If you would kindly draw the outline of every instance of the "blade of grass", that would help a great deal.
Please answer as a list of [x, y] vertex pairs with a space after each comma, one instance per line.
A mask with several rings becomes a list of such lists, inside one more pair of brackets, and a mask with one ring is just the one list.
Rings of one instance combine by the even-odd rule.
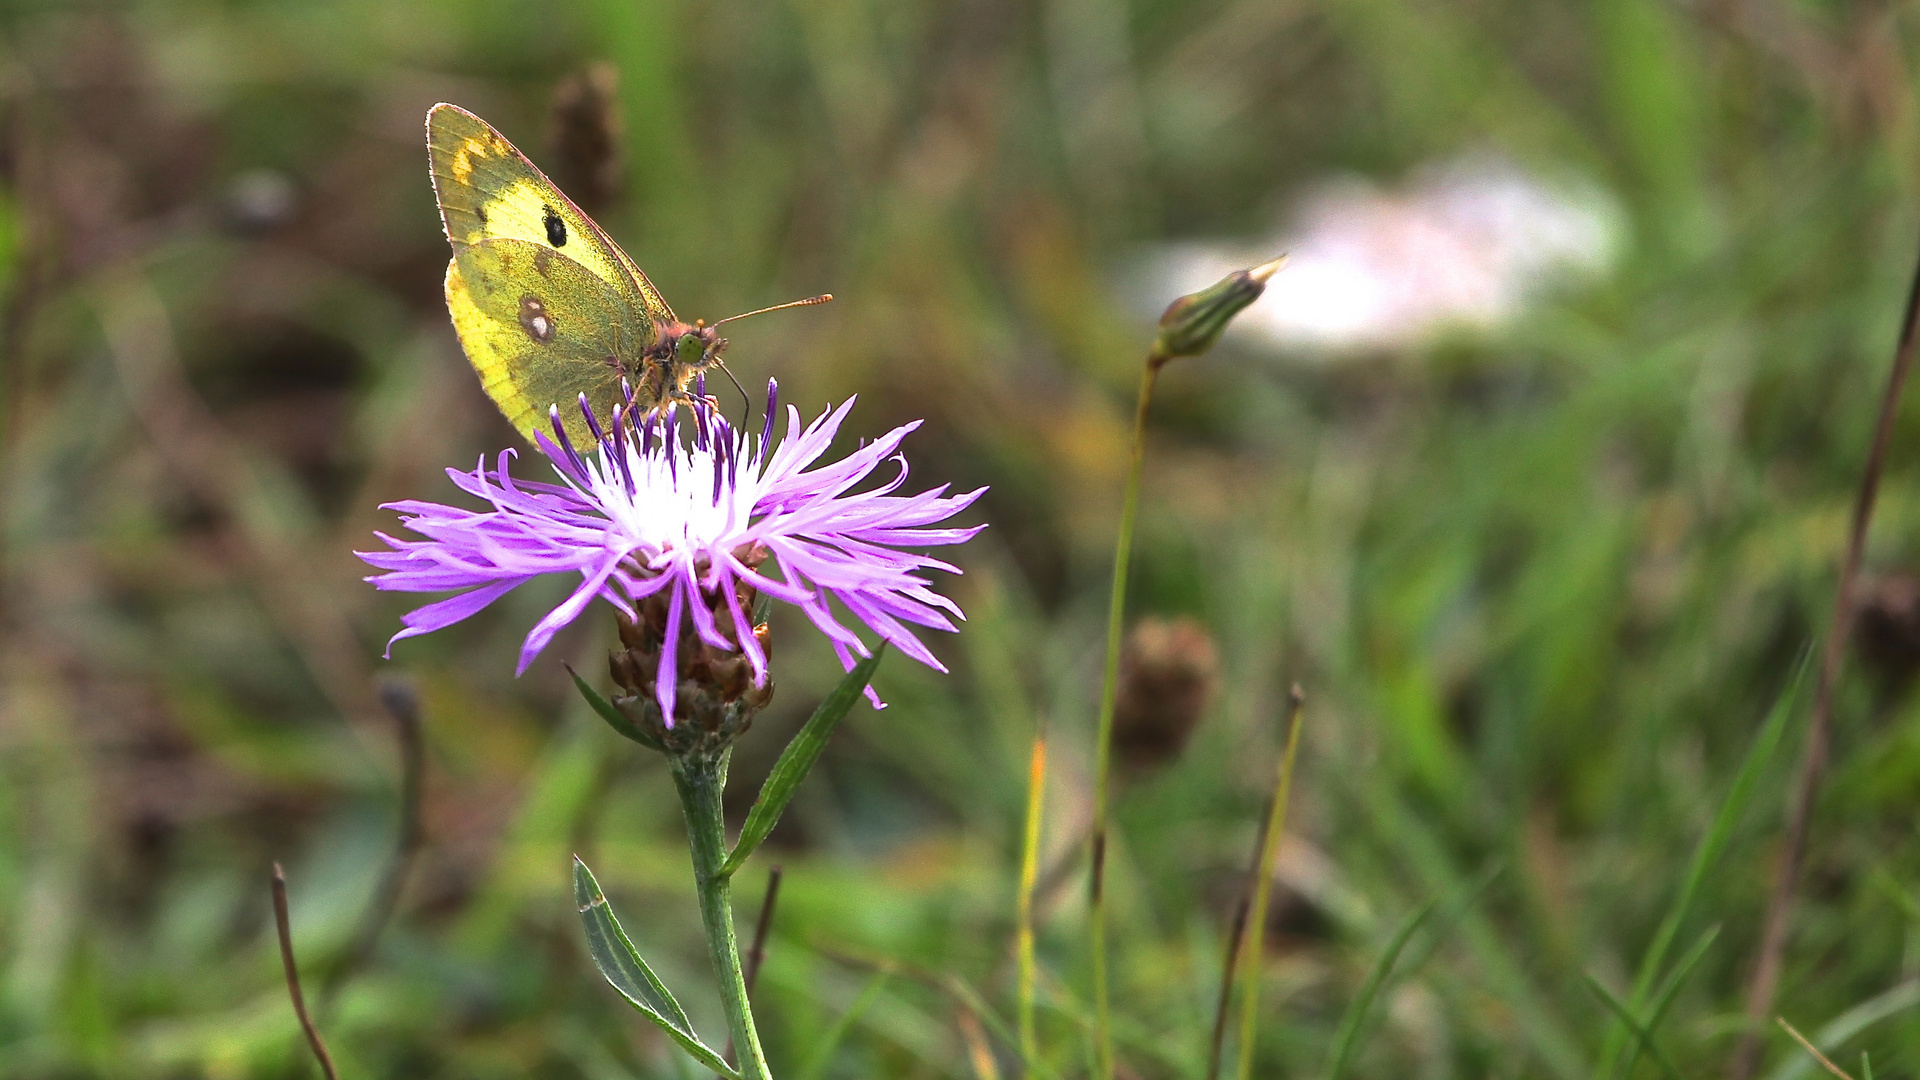
[[1496, 863], [1459, 888], [1456, 900], [1439, 908], [1443, 913], [1424, 945], [1413, 952], [1404, 965], [1398, 965], [1395, 957], [1402, 952], [1428, 911], [1436, 907], [1438, 897], [1417, 911], [1396, 935], [1381, 959], [1337, 1028], [1334, 1064], [1330, 1070], [1330, 1080], [1344, 1073], [1348, 1065], [1337, 1060], [1342, 1053], [1349, 1057], [1358, 1051], [1358, 1041], [1364, 1034], [1364, 1024], [1372, 1002], [1396, 981], [1394, 971], [1397, 964], [1401, 976], [1420, 970], [1459, 922], [1504, 870]]
[[[1718, 935], [1720, 928], [1717, 924], [1705, 931], [1676, 965], [1672, 973], [1654, 997], [1654, 1002], [1644, 1026], [1650, 1034], [1655, 1032], [1689, 976]], [[1629, 1050], [1621, 1074], [1629, 1077], [1642, 1049], [1637, 1040]]]
[[1589, 973], [1582, 972], [1582, 980], [1588, 988], [1633, 1034], [1670, 1080], [1682, 1080], [1681, 1074], [1655, 1042], [1651, 1034], [1627, 1009], [1621, 1002]]
[[872, 976], [849, 1006], [821, 1036], [810, 1051], [804, 1065], [795, 1080], [818, 1080], [831, 1062], [834, 1053], [840, 1043], [865, 1011], [884, 989], [891, 977], [890, 973], [883, 971]]
[[1264, 839], [1248, 917], [1249, 932], [1245, 935], [1246, 956], [1242, 965], [1245, 982], [1241, 995], [1241, 1015], [1238, 1080], [1250, 1080], [1258, 1028], [1259, 989], [1263, 966], [1261, 962], [1265, 938], [1266, 914], [1284, 826], [1299, 741], [1304, 695], [1297, 683], [1290, 688], [1284, 735], [1284, 747], [1278, 767], [1264, 830]]
[[1029, 781], [1017, 902], [1016, 946], [1018, 969], [1017, 1017], [1020, 1051], [1025, 1075], [1032, 1076], [1034, 1064], [1040, 1057], [1035, 1018], [1035, 991], [1037, 970], [1033, 921], [1034, 895], [1037, 880], [1047, 769], [1047, 733], [1044, 716], [1036, 727], [1030, 760]]
[[1438, 897], [1426, 902], [1399, 928], [1369, 973], [1360, 990], [1343, 1015], [1336, 1034], [1326, 1080], [1342, 1080], [1357, 1049], [1365, 1021], [1375, 999], [1384, 987], [1403, 949], [1436, 908]]
[[836, 725], [843, 719], [869, 683], [886, 650], [884, 642], [845, 675], [785, 748], [767, 777], [742, 826], [737, 841], [719, 871], [722, 877], [733, 875], [772, 830], [797, 789], [824, 750]]
[[968, 1051], [968, 1057], [976, 1080], [1001, 1080], [997, 1063], [978, 1019], [971, 1010], [964, 1007], [956, 1011], [956, 1022]]
[[1214, 1080], [1218, 1077], [1223, 1058], [1225, 1037], [1231, 1012], [1232, 992], [1252, 898], [1244, 890], [1236, 905], [1229, 932], [1223, 961], [1216, 1014], [1210, 1040], [1208, 1064], [1204, 1080]]
[[1782, 1028], [1810, 1055], [1829, 1072], [1842, 1080], [1853, 1080], [1853, 1078], [1823, 1054], [1783, 1017], [1776, 1017], [1776, 1023]]
[[[1850, 1008], [1823, 1026], [1813, 1037], [1815, 1045], [1836, 1048], [1870, 1026], [1920, 1004], [1920, 980], [1908, 980]], [[1770, 1075], [1769, 1080], [1799, 1080], [1813, 1070], [1813, 1064], [1802, 1057], [1786, 1061]]]
[[1834, 693], [1855, 619], [1857, 602], [1855, 585], [1904, 386], [1920, 347], [1920, 265], [1916, 265], [1903, 321], [1855, 503], [1829, 624], [1796, 782], [1791, 793], [1785, 832], [1748, 995], [1746, 1013], [1749, 1024], [1737, 1043], [1729, 1070], [1732, 1080], [1748, 1080], [1759, 1066], [1761, 1022], [1772, 1012], [1813, 815], [1828, 758]]
[[[1805, 684], [1811, 653], [1803, 653], [1786, 687], [1781, 691], [1748, 749], [1709, 828], [1696, 847], [1680, 889], [1644, 953], [1627, 998], [1628, 1005], [1635, 1011], [1643, 1008], [1667, 954], [1709, 873], [1719, 860], [1754, 797], [1763, 773], [1774, 757]], [[1628, 1035], [1621, 1027], [1612, 1027], [1595, 1074], [1597, 1080], [1615, 1075], [1614, 1067], [1625, 1047]]]

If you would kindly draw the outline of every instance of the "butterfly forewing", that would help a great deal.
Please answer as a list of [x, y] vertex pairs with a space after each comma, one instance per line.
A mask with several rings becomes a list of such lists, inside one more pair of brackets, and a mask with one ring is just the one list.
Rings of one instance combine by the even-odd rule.
[[490, 239], [519, 239], [554, 247], [618, 288], [630, 282], [645, 313], [655, 321], [672, 322], [673, 312], [637, 265], [517, 148], [489, 124], [459, 107], [441, 102], [428, 113], [428, 133], [431, 173], [447, 237], [456, 249]]

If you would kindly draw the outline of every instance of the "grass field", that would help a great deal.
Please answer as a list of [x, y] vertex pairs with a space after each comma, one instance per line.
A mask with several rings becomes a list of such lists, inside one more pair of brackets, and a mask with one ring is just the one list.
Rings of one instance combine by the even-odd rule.
[[[1739, 1037], [1854, 508], [1920, 242], [1920, 27], [1909, 8], [1876, 0], [907, 0], [596, 0], [567, 6], [444, 0], [11, 3], [0, 13], [0, 440], [0, 1076], [25, 1078], [314, 1076], [280, 977], [266, 882], [283, 862], [307, 989], [343, 1077], [679, 1077], [699, 1074], [609, 991], [587, 958], [566, 875], [578, 851], [702, 1031], [721, 1032], [673, 789], [657, 757], [611, 734], [575, 694], [562, 660], [603, 686], [613, 619], [590, 614], [515, 679], [519, 641], [566, 584], [537, 581], [459, 627], [381, 650], [410, 603], [360, 582], [384, 501], [460, 498], [442, 473], [518, 443], [463, 361], [439, 290], [446, 260], [420, 135], [427, 106], [448, 99], [487, 117], [578, 195], [687, 319], [832, 291], [834, 304], [731, 325], [728, 359], [750, 387], [772, 375], [808, 416], [857, 392], [850, 436], [925, 418], [906, 444], [916, 483], [991, 487], [964, 522], [988, 524], [941, 585], [969, 619], [931, 643], [950, 675], [889, 656], [875, 680], [890, 709], [856, 708], [736, 891], [750, 927], [769, 866], [785, 872], [755, 1006], [778, 1077], [1016, 1077], [1014, 932], [1030, 742], [1044, 723], [1050, 752], [1037, 901], [1039, 1075], [1088, 1076], [1092, 1017], [1085, 878], [1105, 608], [1141, 358], [1167, 300], [1342, 223], [1444, 293], [1465, 270], [1399, 229], [1450, 176], [1528, 177], [1586, 200], [1559, 263], [1504, 262], [1498, 303], [1305, 334], [1297, 320], [1341, 317], [1356, 294], [1298, 259], [1212, 354], [1165, 368], [1151, 418], [1128, 619], [1195, 620], [1158, 643], [1195, 676], [1184, 699], [1141, 706], [1141, 746], [1202, 703], [1183, 750], [1122, 752], [1107, 865], [1115, 1039], [1123, 1077], [1204, 1077], [1228, 927], [1274, 770], [1289, 684], [1305, 689], [1302, 747], [1260, 960], [1259, 1077], [1349, 1077], [1723, 1077]], [[1898, 411], [1860, 577], [1861, 621], [1834, 688], [1832, 741], [1774, 1009], [1856, 1077], [1920, 1074], [1920, 412]], [[789, 611], [774, 619], [776, 697], [736, 750], [728, 807], [741, 815], [787, 737], [840, 677], [823, 638]], [[601, 190], [549, 141], [555, 88], [600, 61], [617, 75], [618, 179]], [[418, 695], [425, 784], [410, 816], [383, 685]], [[1769, 1023], [1761, 1077], [1811, 1077], [1820, 1066]], [[422, 840], [380, 933], [381, 883], [409, 815]], [[1655, 1022], [1643, 1053], [1608, 998]]]

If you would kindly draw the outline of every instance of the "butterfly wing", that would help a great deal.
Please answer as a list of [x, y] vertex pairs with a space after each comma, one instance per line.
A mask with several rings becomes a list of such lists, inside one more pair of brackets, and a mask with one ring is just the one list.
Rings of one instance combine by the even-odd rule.
[[449, 311], [463, 346], [487, 393], [519, 432], [530, 441], [535, 430], [548, 430], [550, 406], [558, 406], [566, 431], [576, 446], [589, 446], [594, 441], [576, 403], [583, 392], [603, 422], [618, 398], [625, 357], [637, 356], [646, 343], [635, 338], [650, 322], [635, 323], [627, 299], [612, 285], [580, 263], [548, 246], [517, 239], [489, 239], [459, 249], [449, 266], [445, 286]]
[[515, 146], [484, 120], [456, 106], [440, 102], [429, 111], [427, 123], [431, 174], [446, 233], [455, 249], [490, 239], [510, 238], [553, 246], [625, 293], [630, 285], [645, 312], [656, 322], [675, 322], [671, 309], [636, 264]]
[[[445, 282], [449, 306], [464, 349], [490, 395], [523, 435], [544, 423], [548, 404], [559, 402], [576, 439], [586, 434], [573, 402], [585, 391], [599, 416], [606, 417], [622, 370], [632, 374], [637, 393], [648, 397], [644, 351], [656, 340], [656, 324], [674, 322], [673, 313], [641, 271], [609, 237], [497, 130], [467, 111], [443, 102], [429, 110], [427, 125], [431, 176], [445, 231], [455, 253]], [[521, 322], [520, 300], [536, 298], [556, 337], [538, 341]], [[581, 328], [584, 318], [601, 319], [611, 330], [590, 332]], [[492, 244], [515, 244], [469, 259], [467, 254]]]

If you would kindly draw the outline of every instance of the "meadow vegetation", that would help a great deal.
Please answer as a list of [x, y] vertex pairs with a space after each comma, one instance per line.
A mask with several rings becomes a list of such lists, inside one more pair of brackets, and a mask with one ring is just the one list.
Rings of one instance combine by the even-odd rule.
[[[309, 999], [343, 1077], [684, 1077], [695, 1068], [606, 988], [586, 954], [568, 870], [579, 852], [697, 1028], [721, 1033], [672, 782], [656, 756], [612, 734], [576, 692], [563, 661], [604, 690], [612, 617], [584, 617], [516, 679], [519, 640], [565, 587], [537, 581], [460, 626], [380, 652], [410, 602], [361, 583], [383, 501], [458, 498], [442, 472], [518, 443], [462, 361], [440, 292], [447, 255], [427, 178], [421, 119], [441, 99], [488, 117], [581, 199], [688, 320], [830, 291], [834, 304], [731, 325], [728, 359], [751, 388], [772, 375], [805, 415], [858, 393], [851, 434], [925, 418], [906, 446], [918, 481], [990, 488], [962, 523], [988, 523], [943, 584], [969, 619], [932, 643], [950, 675], [889, 657], [874, 680], [889, 709], [855, 708], [734, 890], [749, 928], [770, 866], [785, 872], [754, 1003], [777, 1077], [1017, 1077], [1015, 918], [1032, 736], [1049, 731], [1048, 790], [1035, 877], [1036, 1075], [1087, 1076], [1092, 1009], [1085, 882], [1106, 601], [1138, 376], [1159, 305], [1200, 284], [1163, 273], [1177, 241], [1260, 248], [1329, 177], [1395, 185], [1461, 155], [1487, 155], [1607, 193], [1616, 251], [1600, 270], [1540, 291], [1510, 319], [1359, 347], [1288, 344], [1236, 326], [1210, 354], [1166, 367], [1150, 420], [1127, 625], [1142, 623], [1123, 688], [1106, 878], [1118, 1075], [1203, 1077], [1229, 929], [1274, 773], [1291, 684], [1305, 690], [1301, 748], [1260, 951], [1257, 1075], [1456, 1078], [1726, 1075], [1743, 1016], [1838, 575], [1920, 237], [1920, 120], [1913, 13], [1893, 3], [1772, 0], [764, 0], [42, 2], [14, 0], [0, 26], [0, 1075], [19, 1078], [312, 1076], [281, 982], [266, 883], [283, 862]], [[1775, 1011], [1858, 1077], [1920, 1075], [1920, 412], [1902, 407], [1890, 441]], [[775, 698], [736, 748], [726, 809], [736, 829], [779, 750], [841, 676], [831, 651], [794, 611], [775, 611]], [[555, 107], [606, 91], [619, 121], [612, 167]], [[1810, 1077], [1818, 1065], [1769, 1025], [1761, 1076]]]

